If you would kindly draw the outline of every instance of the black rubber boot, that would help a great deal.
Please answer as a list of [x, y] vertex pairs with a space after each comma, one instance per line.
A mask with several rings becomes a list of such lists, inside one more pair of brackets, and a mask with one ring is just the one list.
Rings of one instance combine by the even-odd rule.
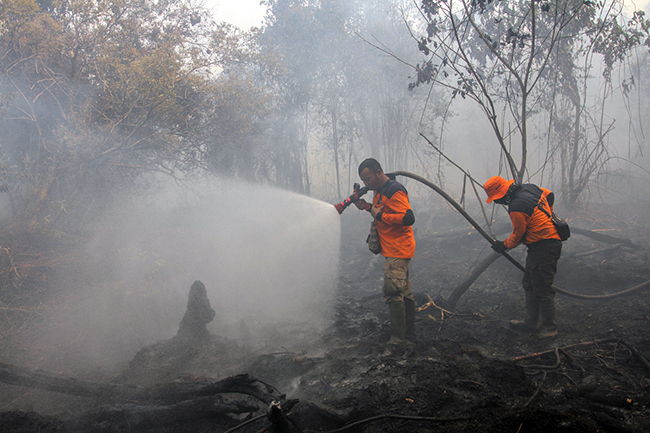
[[540, 313], [540, 301], [529, 291], [525, 291], [525, 296], [526, 312], [524, 320], [510, 320], [510, 327], [517, 330], [529, 332], [537, 332]]
[[541, 326], [538, 334], [539, 338], [552, 338], [556, 336], [558, 332], [556, 322], [555, 320], [556, 310], [555, 298], [541, 300], [540, 306], [541, 319]]
[[391, 324], [391, 338], [390, 343], [397, 344], [404, 343], [406, 330], [405, 306], [404, 302], [401, 301], [397, 302], [389, 302], [389, 308]]
[[415, 301], [411, 299], [406, 298], [404, 299], [405, 313], [405, 336], [406, 340], [413, 341], [414, 339], [415, 309]]

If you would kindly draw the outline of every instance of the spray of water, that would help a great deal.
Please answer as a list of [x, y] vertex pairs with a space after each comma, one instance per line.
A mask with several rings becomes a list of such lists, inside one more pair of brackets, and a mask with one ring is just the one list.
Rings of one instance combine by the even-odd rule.
[[185, 310], [189, 288], [196, 279], [205, 283], [211, 304], [218, 314], [207, 330], [216, 335], [236, 340], [243, 324], [250, 333], [289, 323], [306, 323], [310, 329], [325, 327], [329, 315], [328, 310], [336, 285], [340, 236], [339, 216], [332, 205], [304, 196], [276, 189], [222, 180], [213, 184], [194, 185], [190, 190], [178, 187], [167, 188], [138, 203], [120, 204], [105, 220], [86, 249], [87, 265], [72, 279], [68, 292], [51, 315], [47, 328], [39, 331], [40, 340], [37, 346], [52, 360], [67, 362], [69, 357], [103, 364], [127, 360], [144, 345], [174, 336]]

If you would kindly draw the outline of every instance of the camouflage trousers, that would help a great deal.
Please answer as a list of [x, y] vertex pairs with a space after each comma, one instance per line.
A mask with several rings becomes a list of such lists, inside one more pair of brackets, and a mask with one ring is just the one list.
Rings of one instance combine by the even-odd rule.
[[409, 279], [409, 272], [408, 267], [411, 259], [404, 259], [387, 257], [383, 266], [384, 278], [382, 290], [386, 303], [397, 302], [402, 302], [406, 299], [414, 300], [412, 292], [412, 288]]

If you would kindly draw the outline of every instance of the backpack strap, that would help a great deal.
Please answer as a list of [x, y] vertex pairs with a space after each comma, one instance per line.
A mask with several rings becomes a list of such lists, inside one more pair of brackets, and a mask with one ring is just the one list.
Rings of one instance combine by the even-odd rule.
[[537, 204], [536, 207], [540, 209], [548, 218], [552, 219], [551, 213], [550, 215], [549, 212], [545, 210], [542, 204], [542, 201], [546, 201], [546, 198], [542, 198]]
[[547, 217], [551, 218], [551, 214], [547, 213], [549, 212], [545, 210], [540, 201], [540, 203], [537, 204], [537, 206]]

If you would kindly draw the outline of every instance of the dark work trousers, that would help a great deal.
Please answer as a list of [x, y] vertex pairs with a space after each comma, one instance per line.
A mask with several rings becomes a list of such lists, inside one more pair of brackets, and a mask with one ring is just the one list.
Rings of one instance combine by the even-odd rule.
[[547, 239], [528, 245], [525, 270], [522, 282], [523, 288], [536, 299], [541, 302], [553, 300], [555, 296], [555, 291], [552, 287], [557, 270], [558, 261], [561, 255], [562, 245], [562, 241], [554, 239]]

